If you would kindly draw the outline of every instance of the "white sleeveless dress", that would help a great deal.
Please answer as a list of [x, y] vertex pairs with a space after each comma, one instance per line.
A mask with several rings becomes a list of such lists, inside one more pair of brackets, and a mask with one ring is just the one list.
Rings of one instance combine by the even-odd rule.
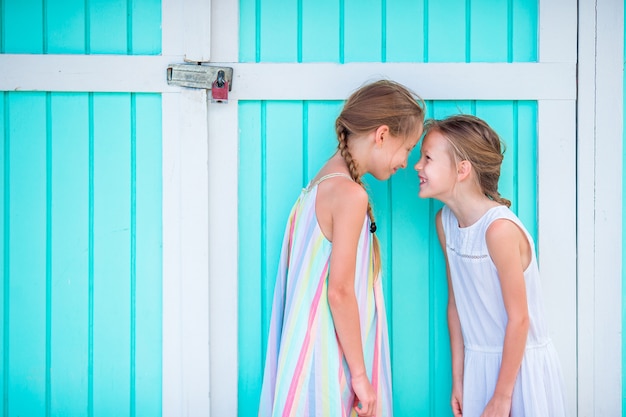
[[457, 219], [448, 207], [444, 206], [442, 210], [442, 220], [446, 241], [446, 250], [457, 308], [461, 325], [465, 349], [463, 396], [463, 417], [479, 417], [493, 394], [500, 368], [507, 318], [497, 271], [488, 251], [485, 235], [488, 227], [494, 220], [503, 218], [514, 222], [524, 233], [530, 243], [532, 254], [531, 262], [524, 273], [530, 322], [525, 352], [514, 389], [512, 400], [511, 417], [567, 417], [562, 375], [558, 357], [550, 339], [544, 316], [539, 274], [533, 239], [513, 212], [505, 206], [498, 206], [489, 210], [473, 225], [463, 228], [459, 227]]

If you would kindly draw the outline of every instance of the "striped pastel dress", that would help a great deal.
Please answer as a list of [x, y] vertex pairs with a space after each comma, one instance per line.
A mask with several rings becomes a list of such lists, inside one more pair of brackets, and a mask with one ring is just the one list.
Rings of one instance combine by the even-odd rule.
[[[331, 177], [346, 174], [329, 174], [302, 191], [290, 214], [284, 237], [275, 287], [259, 413], [259, 417], [283, 417], [292, 416], [338, 417], [357, 416], [353, 409], [354, 394], [351, 387], [350, 372], [338, 341], [327, 297], [327, 291], [332, 244], [324, 236], [315, 217], [315, 202], [319, 183]], [[377, 417], [392, 416], [391, 378], [387, 327], [381, 281], [374, 275], [372, 257], [373, 241], [369, 228], [370, 219], [365, 217], [358, 245], [355, 280], [355, 291], [360, 313], [360, 322], [365, 363], [370, 380], [377, 393]]]

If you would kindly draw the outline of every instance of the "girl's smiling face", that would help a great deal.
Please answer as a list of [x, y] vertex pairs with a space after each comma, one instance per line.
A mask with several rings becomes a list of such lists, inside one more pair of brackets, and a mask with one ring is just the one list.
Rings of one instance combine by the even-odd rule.
[[419, 196], [422, 198], [434, 198], [443, 201], [450, 195], [457, 181], [457, 173], [456, 164], [452, 154], [448, 140], [437, 130], [429, 131], [423, 140], [421, 148], [421, 156], [414, 168], [418, 173], [420, 184]]
[[422, 132], [422, 129], [406, 138], [397, 137], [387, 134], [386, 139], [381, 143], [381, 147], [376, 154], [376, 168], [371, 171], [371, 175], [380, 180], [385, 180], [389, 178], [400, 169], [406, 168], [408, 161], [409, 154], [417, 144]]

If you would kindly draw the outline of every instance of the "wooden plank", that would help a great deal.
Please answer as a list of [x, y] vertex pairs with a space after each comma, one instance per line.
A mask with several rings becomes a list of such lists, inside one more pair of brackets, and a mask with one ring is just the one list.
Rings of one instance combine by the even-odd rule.
[[180, 415], [183, 405], [183, 383], [181, 322], [182, 318], [182, 291], [180, 278], [182, 257], [182, 242], [181, 232], [182, 214], [180, 185], [181, 181], [181, 154], [180, 137], [182, 128], [180, 117], [166, 117], [177, 113], [181, 107], [181, 94], [163, 94], [162, 99], [162, 201], [163, 276], [162, 289], [163, 293], [162, 308], [163, 319], [162, 326], [162, 415], [167, 416]]
[[[238, 184], [239, 148], [239, 122], [237, 105], [209, 104], [208, 109], [208, 209], [209, 233], [208, 237], [209, 253], [209, 316], [210, 340], [219, 342], [210, 344], [210, 378], [211, 416], [235, 416], [237, 400], [238, 345], [238, 304], [237, 300], [238, 276], [238, 189], [234, 184]], [[250, 216], [251, 210], [247, 207], [244, 216]]]
[[[80, 54], [85, 53], [86, 47], [85, 27], [87, 22], [85, 18], [85, 1], [79, 0], [48, 0], [46, 3], [46, 53], [61, 54], [69, 54], [73, 53]], [[72, 19], [67, 17], [72, 15]]]
[[93, 414], [112, 414], [121, 415], [127, 413], [130, 402], [130, 270], [130, 194], [131, 190], [130, 175], [130, 94], [100, 94], [94, 96], [93, 121], [94, 142], [93, 157], [94, 180], [93, 191], [93, 235], [94, 243], [93, 266], [93, 375]]
[[7, 406], [8, 392], [7, 378], [8, 374], [8, 309], [9, 307], [8, 298], [10, 294], [9, 287], [9, 258], [8, 251], [10, 247], [9, 238], [10, 225], [9, 218], [10, 211], [9, 206], [10, 198], [9, 194], [10, 188], [8, 181], [10, 177], [8, 171], [10, 164], [8, 159], [9, 153], [10, 142], [7, 141], [9, 125], [8, 124], [8, 100], [10, 93], [4, 92], [0, 92], [0, 131], [5, 139], [0, 147], [0, 172], [1, 196], [0, 210], [1, 216], [0, 227], [3, 237], [0, 243], [0, 271], [2, 271], [2, 282], [0, 285], [0, 318], [0, 330], [2, 338], [0, 345], [0, 391], [2, 394], [0, 397], [0, 410], [6, 414], [8, 410]]
[[[399, 171], [390, 179], [390, 192], [382, 194], [394, 204], [387, 212], [387, 226], [378, 228], [376, 233], [390, 241], [383, 258], [386, 273], [382, 278], [385, 285], [386, 304], [391, 344], [394, 411], [397, 415], [429, 415], [431, 394], [436, 391], [436, 387], [431, 386], [430, 371], [433, 363], [430, 354], [431, 320], [432, 316], [430, 268], [429, 262], [431, 251], [429, 244], [429, 231], [434, 220], [429, 214], [430, 201], [418, 198], [419, 182], [414, 166], [419, 158], [419, 146], [411, 153], [407, 168]], [[378, 217], [382, 214], [376, 205]], [[438, 246], [432, 246], [436, 251]]]
[[[576, 104], [572, 99], [562, 101], [543, 101], [538, 103], [538, 171], [539, 175], [538, 194], [538, 233], [537, 248], [541, 274], [546, 317], [551, 336], [560, 358], [564, 375], [566, 394], [571, 412], [575, 411], [577, 351], [576, 322], [577, 312], [576, 299], [577, 289], [575, 284], [577, 247], [576, 220], [576, 211], [572, 209], [576, 203], [576, 182], [572, 180], [576, 175], [576, 124], [575, 120]], [[555, 125], [554, 121], [559, 119], [560, 123]], [[556, 157], [560, 163], [554, 163]]]
[[596, 404], [610, 414], [617, 414], [621, 411], [623, 378], [621, 362], [622, 354], [622, 290], [623, 269], [622, 248], [623, 243], [622, 228], [622, 185], [624, 180], [622, 155], [623, 145], [623, 101], [616, 98], [616, 91], [623, 91], [623, 64], [624, 38], [615, 34], [624, 34], [624, 3], [610, 0], [598, 0], [595, 5], [597, 10], [595, 104], [595, 155], [596, 161], [594, 210], [595, 228], [594, 251], [595, 263], [594, 268], [596, 305], [594, 313], [595, 325], [595, 386]]
[[[502, 99], [575, 99], [575, 64], [534, 64], [530, 63], [504, 64], [473, 63], [469, 64], [412, 64], [390, 63], [358, 63], [340, 64], [319, 63], [315, 64], [235, 64], [232, 97], [236, 99], [261, 99], [284, 100], [292, 99], [323, 100], [335, 99], [343, 100], [366, 81], [381, 78], [389, 78], [405, 84], [426, 99], [448, 100], [463, 99], [491, 100]], [[284, 74], [280, 83], [269, 85], [265, 81], [272, 78], [274, 74]]]
[[508, 62], [508, 52], [510, 31], [508, 15], [508, 9], [510, 2], [506, 1], [494, 2], [490, 0], [471, 0], [469, 3], [468, 17], [469, 25], [469, 35], [466, 40], [470, 62]]
[[[448, 0], [444, 1], [429, 1], [425, 12], [428, 25], [426, 34], [427, 38], [425, 61], [430, 63], [457, 62], [468, 62], [469, 58], [466, 46], [467, 34], [468, 27], [467, 20], [466, 0]], [[439, 98], [427, 96], [424, 98], [433, 99]], [[420, 77], [417, 79], [429, 79]], [[446, 24], [441, 24], [441, 22], [446, 22]]]
[[5, 307], [5, 323], [6, 328], [5, 351], [7, 379], [5, 410], [14, 415], [45, 415], [46, 402], [47, 292], [47, 187], [46, 183], [47, 161], [46, 148], [47, 122], [45, 94], [38, 93], [10, 94], [8, 102], [9, 137], [5, 139], [9, 142], [9, 177], [8, 204], [10, 220], [8, 257], [9, 268], [8, 285], [9, 305]]
[[[538, 129], [538, 162], [539, 184], [537, 197], [538, 203], [538, 236], [537, 243], [548, 325], [563, 368], [566, 393], [570, 413], [576, 412], [576, 400], [581, 391], [576, 389], [576, 380], [582, 376], [577, 373], [577, 332], [576, 317], [581, 315], [577, 308], [577, 292], [581, 293], [573, 278], [580, 274], [576, 267], [577, 256], [581, 251], [577, 248], [576, 219], [576, 187], [573, 179], [576, 175], [576, 102], [577, 96], [567, 100], [539, 101], [537, 117]], [[539, 51], [539, 63], [572, 63], [577, 61], [577, 50], [578, 6], [576, 0], [557, 0], [548, 2], [539, 1]], [[569, 87], [571, 93], [576, 93], [579, 83]], [[553, 121], [559, 120], [558, 127]], [[550, 300], [559, 300], [555, 304]]]
[[[43, 21], [43, 8], [40, 0], [27, 0], [18, 2], [3, 2], [3, 14], [2, 18], [3, 30], [2, 38], [3, 53], [36, 54], [44, 52], [44, 37], [42, 21]], [[1, 65], [0, 68], [7, 68]]]
[[[276, 62], [297, 62], [299, 44], [298, 29], [299, 24], [297, 2], [285, 2], [281, 0], [265, 0], [257, 3], [261, 8], [255, 12], [259, 14], [256, 18], [259, 25], [255, 34], [256, 38], [256, 44], [259, 49], [259, 57], [261, 61]], [[265, 80], [269, 84], [269, 80], [276, 79], [272, 77]]]
[[181, 118], [179, 135], [180, 147], [180, 179], [178, 196], [181, 212], [180, 226], [181, 252], [180, 274], [181, 306], [180, 337], [182, 341], [181, 361], [182, 371], [183, 414], [200, 415], [210, 408], [209, 387], [210, 367], [208, 349], [210, 345], [209, 330], [209, 282], [207, 278], [209, 274], [208, 219], [208, 186], [207, 99], [205, 90], [189, 90], [182, 94], [181, 107], [177, 112]]
[[202, 90], [190, 90], [180, 94], [164, 94], [162, 98], [163, 112], [175, 116], [163, 118], [163, 289], [163, 415], [203, 415], [210, 409], [209, 392], [209, 331], [208, 234], [208, 166], [206, 93]]
[[[182, 11], [182, 18], [183, 24], [180, 29], [183, 31], [183, 39], [184, 45], [182, 46], [185, 56], [185, 61], [194, 62], [207, 62], [211, 60], [211, 23], [212, 19], [211, 6], [211, 0], [183, 0], [179, 7]], [[169, 32], [163, 34], [164, 39], [169, 33]]]
[[162, 205], [162, 169], [161, 96], [154, 94], [140, 94], [135, 97], [135, 141], [136, 145], [135, 169], [136, 173], [135, 196], [135, 285], [134, 314], [135, 326], [134, 357], [135, 365], [133, 378], [134, 384], [134, 409], [137, 416], [161, 415], [162, 375], [161, 363], [162, 352], [162, 260]]
[[382, 57], [382, 35], [381, 0], [345, 0], [342, 2], [344, 7], [342, 24], [343, 34], [343, 44], [340, 43], [339, 47], [344, 49], [340, 53], [340, 62], [379, 62]]
[[385, 1], [386, 9], [386, 18], [383, 22], [386, 29], [383, 34], [384, 38], [383, 48], [384, 48], [383, 62], [424, 62], [425, 58], [425, 42], [428, 36], [425, 36], [426, 16], [424, 12], [426, 0], [410, 1]]
[[262, 332], [262, 320], [260, 315], [262, 299], [262, 281], [260, 277], [264, 262], [261, 250], [261, 232], [263, 227], [261, 223], [262, 187], [261, 171], [262, 157], [261, 102], [247, 102], [239, 104], [239, 137], [235, 140], [239, 144], [238, 197], [239, 205], [235, 211], [238, 215], [238, 252], [245, 255], [245, 262], [238, 262], [238, 318], [239, 344], [233, 348], [238, 351], [238, 389], [239, 395], [238, 407], [240, 415], [257, 415], [265, 359]]
[[[527, 101], [523, 102], [517, 102], [517, 108], [516, 131], [513, 132], [516, 138], [517, 144], [517, 164], [516, 181], [517, 187], [516, 194], [511, 196], [515, 201], [516, 212], [518, 216], [535, 240], [537, 242], [537, 185], [538, 181], [537, 160], [537, 103], [533, 101]], [[508, 156], [505, 153], [505, 160]]]
[[304, 174], [304, 185], [308, 184], [315, 176], [324, 163], [337, 151], [338, 142], [334, 126], [334, 122], [339, 115], [343, 106], [343, 101], [316, 101], [312, 102], [305, 102], [307, 111], [305, 127], [307, 140], [305, 144], [306, 164], [306, 168]]
[[[161, 36], [162, 27], [161, 26], [162, 18], [161, 1], [151, 0], [133, 0], [129, 12], [128, 21], [130, 37], [129, 38], [129, 54], [144, 54], [157, 55], [162, 53]], [[200, 18], [205, 19], [204, 15], [199, 14]], [[202, 38], [201, 41], [206, 43], [206, 38]]]
[[[518, 63], [514, 64], [492, 63], [413, 64], [403, 63], [352, 63], [348, 64], [318, 63], [299, 64], [289, 63], [268, 63], [258, 64], [215, 62], [210, 65], [234, 67], [233, 86], [229, 98], [233, 100], [342, 100], [367, 80], [389, 78], [403, 83], [417, 92], [425, 99], [450, 100], [468, 99], [487, 100], [509, 99], [518, 100], [546, 100], [575, 99], [576, 77], [576, 63]], [[174, 92], [181, 91], [181, 87], [167, 85], [166, 72], [168, 64], [182, 61], [182, 56], [101, 56], [46, 55], [42, 56], [0, 54], [0, 66], [7, 69], [0, 81], [0, 90], [41, 91], [97, 91]], [[267, 82], [275, 79], [280, 74], [280, 82]]]
[[238, 22], [239, 33], [238, 38], [239, 59], [232, 61], [251, 62], [258, 62], [260, 53], [258, 43], [259, 21], [258, 17], [259, 13], [257, 9], [257, 0], [239, 0], [240, 16]]
[[[238, 394], [238, 377], [239, 341], [238, 262], [238, 228], [239, 192], [238, 188], [239, 146], [239, 117], [238, 106], [214, 103], [208, 106], [208, 170], [209, 256], [209, 317], [210, 339], [220, 341], [210, 346], [210, 375], [211, 415], [228, 417], [237, 415]], [[212, 37], [211, 53], [214, 60], [237, 61], [239, 57], [239, 3], [227, 0], [213, 0], [211, 25]]]
[[262, 220], [264, 229], [262, 235], [263, 255], [266, 260], [264, 264], [265, 268], [262, 272], [264, 282], [263, 295], [264, 299], [261, 312], [263, 319], [263, 353], [265, 351], [275, 283], [283, 236], [290, 211], [302, 188], [303, 157], [302, 140], [302, 105], [298, 102], [267, 102], [266, 107], [266, 115], [265, 126], [260, 127], [266, 131], [262, 138], [265, 142], [265, 148], [262, 152], [262, 156], [265, 160], [261, 168], [262, 186]]
[[[338, 62], [340, 58], [340, 48], [339, 43], [341, 26], [340, 21], [340, 2], [333, 0], [302, 0], [301, 45], [301, 62]], [[324, 30], [320, 30], [323, 26]]]
[[540, 63], [576, 62], [577, 58], [577, 42], [578, 4], [576, 0], [555, 0], [551, 1], [539, 1], [539, 59]]
[[88, 407], [89, 321], [89, 139], [89, 105], [87, 93], [54, 93], [51, 100], [51, 170], [52, 206], [51, 221], [52, 225], [51, 248], [52, 260], [51, 281], [51, 335], [51, 377], [50, 386], [52, 415], [80, 416], [88, 414]]
[[538, 34], [538, 2], [534, 0], [513, 0], [508, 3], [511, 4], [511, 10], [509, 10], [512, 27], [509, 27], [510, 33], [510, 48], [511, 46], [510, 56], [511, 62], [536, 62], [538, 57], [537, 46], [538, 42], [537, 38]]
[[90, 0], [86, 11], [89, 24], [87, 28], [86, 41], [86, 53], [101, 54], [125, 54], [129, 53], [127, 16], [130, 11], [127, 8], [128, 2], [125, 0]]
[[[512, 101], [490, 101], [488, 102], [477, 102], [475, 105], [475, 115], [484, 120], [491, 126], [500, 137], [505, 144], [506, 150], [505, 156], [501, 168], [500, 179], [498, 185], [498, 190], [503, 197], [512, 201], [512, 208], [516, 213], [517, 199], [515, 198], [517, 186], [516, 182], [517, 154], [516, 144], [514, 141], [513, 129], [515, 128], [514, 105]], [[536, 179], [535, 173], [524, 172]], [[529, 198], [524, 195], [523, 198]]]

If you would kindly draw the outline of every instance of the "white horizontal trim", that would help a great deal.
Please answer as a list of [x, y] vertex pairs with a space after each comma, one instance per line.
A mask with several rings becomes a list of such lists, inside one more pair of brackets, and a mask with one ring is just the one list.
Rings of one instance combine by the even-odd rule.
[[[327, 63], [212, 63], [212, 65], [234, 67], [232, 91], [229, 98], [233, 100], [322, 100], [343, 99], [366, 81], [379, 78], [389, 78], [409, 86], [424, 98], [440, 100], [459, 99], [498, 100], [502, 99], [537, 100], [563, 100], [576, 99], [576, 63], [351, 63], [345, 64]], [[180, 87], [166, 85], [166, 69], [169, 64], [183, 62], [183, 56], [62, 55], [1, 54], [0, 67], [5, 69], [0, 80], [0, 90], [40, 91], [147, 92], [163, 93], [180, 91]]]
[[4, 69], [0, 81], [0, 91], [56, 91], [79, 92], [172, 92], [181, 91], [176, 87], [167, 86], [166, 69], [171, 62], [183, 62], [183, 56], [138, 56], [116, 55], [79, 55], [27, 54], [0, 54], [0, 68]]
[[[324, 63], [298, 64], [238, 64], [241, 68], [234, 68], [233, 97], [241, 99], [266, 99], [270, 97], [277, 99], [343, 99], [366, 81], [381, 78], [389, 78], [407, 85], [425, 99], [443, 100], [452, 99], [483, 99], [487, 100], [512, 99], [524, 100], [575, 99], [575, 64], [513, 63], [355, 63], [342, 64]], [[240, 90], [242, 97], [236, 97]]]

